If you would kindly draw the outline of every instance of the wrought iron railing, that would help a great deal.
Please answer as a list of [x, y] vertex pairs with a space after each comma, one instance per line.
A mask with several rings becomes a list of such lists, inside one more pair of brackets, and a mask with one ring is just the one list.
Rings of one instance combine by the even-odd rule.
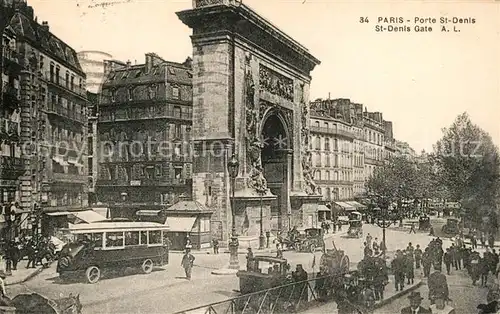
[[341, 306], [349, 307], [352, 313], [368, 313], [367, 308], [348, 299], [343, 293], [344, 289], [343, 274], [321, 277], [283, 285], [253, 293], [243, 295], [226, 300], [204, 305], [174, 313], [175, 314], [262, 314], [285, 313], [296, 313], [318, 305], [327, 301], [340, 301]]

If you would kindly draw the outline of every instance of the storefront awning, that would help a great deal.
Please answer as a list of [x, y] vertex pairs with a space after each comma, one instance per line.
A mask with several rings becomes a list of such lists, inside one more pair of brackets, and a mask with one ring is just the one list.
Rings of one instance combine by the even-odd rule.
[[87, 223], [91, 223], [99, 221], [107, 220], [107, 218], [94, 211], [90, 210], [85, 211], [73, 212], [71, 214], [75, 216], [79, 219]]
[[319, 205], [318, 208], [318, 212], [329, 212], [331, 211], [327, 206], [323, 205]]
[[350, 210], [354, 210], [357, 209], [353, 206], [344, 202], [335, 202], [335, 204], [339, 206], [345, 210], [350, 211]]
[[66, 216], [71, 214], [70, 212], [66, 211], [60, 211], [58, 212], [49, 212], [45, 213], [46, 215], [51, 216]]
[[344, 202], [354, 207], [359, 209], [364, 208], [366, 208], [366, 206], [358, 202], [354, 201], [347, 201], [349, 202]]
[[140, 210], [136, 212], [137, 217], [138, 216], [156, 216], [162, 211], [160, 210]]
[[196, 217], [167, 217], [165, 224], [169, 226], [171, 232], [190, 232], [193, 228], [194, 223], [196, 219]]

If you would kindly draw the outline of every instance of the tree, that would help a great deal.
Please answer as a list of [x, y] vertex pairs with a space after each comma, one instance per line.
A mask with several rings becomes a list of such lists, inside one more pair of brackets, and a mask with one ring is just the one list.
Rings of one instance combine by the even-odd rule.
[[[500, 161], [498, 149], [494, 144], [489, 134], [476, 125], [472, 123], [467, 113], [460, 114], [450, 127], [443, 129], [443, 137], [434, 145], [433, 159], [437, 168], [438, 183], [445, 187], [452, 199], [460, 202], [466, 211], [466, 215], [477, 225], [481, 224], [484, 217], [492, 217], [491, 211], [496, 208], [500, 178]], [[489, 222], [491, 227], [493, 222]]]
[[370, 194], [374, 194], [384, 198], [388, 203], [399, 202], [403, 199], [413, 199], [417, 193], [417, 187], [418, 183], [417, 174], [417, 168], [415, 164], [403, 156], [390, 157], [383, 166], [376, 168], [372, 176], [368, 180], [367, 185], [367, 189]]

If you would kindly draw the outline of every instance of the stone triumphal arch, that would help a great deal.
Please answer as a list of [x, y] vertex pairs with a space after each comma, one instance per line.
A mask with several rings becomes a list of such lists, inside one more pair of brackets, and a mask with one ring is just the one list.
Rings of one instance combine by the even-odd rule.
[[311, 155], [309, 151], [309, 88], [311, 80], [310, 73], [320, 62], [304, 47], [241, 2], [230, 0], [194, 0], [192, 9], [178, 12], [178, 17], [193, 30], [192, 40], [193, 50], [193, 125], [192, 134], [194, 142], [193, 197], [213, 210], [212, 234], [218, 233], [222, 239], [227, 239], [231, 229], [230, 180], [226, 166], [228, 158], [234, 153], [240, 162], [239, 174], [236, 180], [234, 207], [237, 232], [241, 243], [257, 241], [260, 232], [261, 210], [263, 231], [287, 230], [290, 226], [309, 226], [317, 224], [317, 203], [319, 199], [311, 172]]

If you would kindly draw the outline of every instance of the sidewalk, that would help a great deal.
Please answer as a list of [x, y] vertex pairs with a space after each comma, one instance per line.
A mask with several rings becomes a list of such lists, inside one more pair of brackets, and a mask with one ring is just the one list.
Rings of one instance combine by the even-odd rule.
[[[274, 236], [270, 238], [269, 244], [269, 248], [260, 249], [256, 248], [251, 248], [254, 254], [276, 253], [276, 244], [272, 242], [277, 238]], [[346, 234], [347, 234], [347, 228], [343, 228], [343, 230], [339, 232], [325, 234], [324, 239], [325, 242], [330, 239], [337, 238]], [[213, 248], [212, 247], [208, 248], [205, 248], [197, 250], [191, 250], [191, 254], [202, 254], [213, 255]], [[224, 247], [220, 247], [218, 252], [229, 254], [228, 248]], [[243, 248], [238, 249], [238, 254], [243, 254], [243, 255], [247, 254], [247, 249]], [[170, 253], [184, 254], [184, 251], [176, 250], [170, 250]], [[286, 249], [283, 251], [287, 251]], [[329, 247], [329, 245], [326, 246]]]
[[[31, 279], [41, 273], [45, 268], [38, 266], [35, 268], [31, 268], [27, 269], [26, 266], [28, 262], [27, 260], [21, 260], [17, 266], [17, 270], [12, 270], [12, 275], [6, 277], [5, 281], [5, 285], [8, 286], [14, 285], [25, 282]], [[48, 267], [51, 267], [50, 263]]]
[[[384, 293], [384, 299], [380, 301], [376, 301], [375, 305], [375, 309], [383, 306], [391, 302], [395, 299], [399, 298], [408, 293], [418, 288], [422, 285], [422, 279], [415, 279], [415, 283], [412, 285], [406, 285], [403, 291], [395, 292], [394, 278], [391, 274], [389, 277], [389, 283], [386, 285]], [[307, 314], [334, 314], [338, 313], [337, 308], [337, 303], [333, 301], [327, 303], [321, 304], [318, 306], [312, 307], [300, 313]]]

